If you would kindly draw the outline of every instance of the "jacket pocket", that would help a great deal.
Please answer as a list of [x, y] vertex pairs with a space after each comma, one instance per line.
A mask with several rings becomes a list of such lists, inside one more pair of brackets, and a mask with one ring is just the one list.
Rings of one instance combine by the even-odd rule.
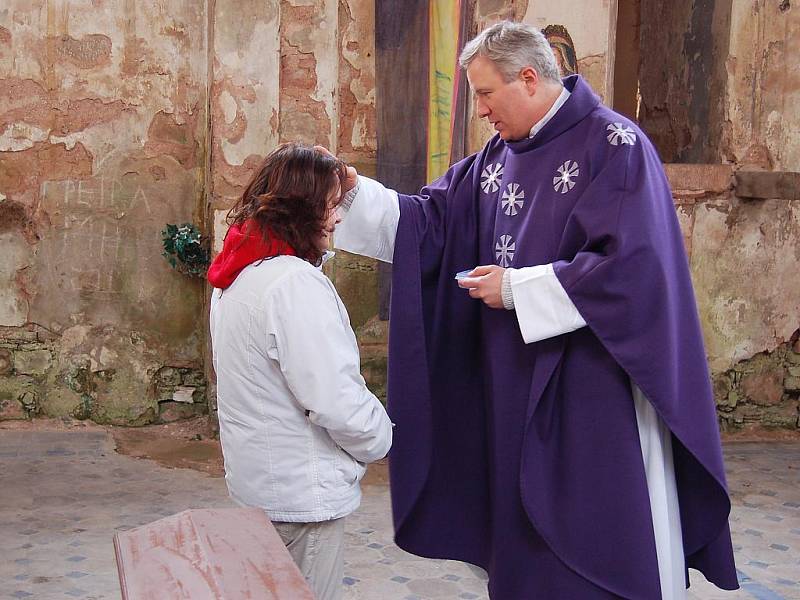
[[366, 471], [366, 465], [358, 461], [340, 448], [337, 448], [337, 470], [341, 478], [347, 486], [352, 486], [358, 483]]

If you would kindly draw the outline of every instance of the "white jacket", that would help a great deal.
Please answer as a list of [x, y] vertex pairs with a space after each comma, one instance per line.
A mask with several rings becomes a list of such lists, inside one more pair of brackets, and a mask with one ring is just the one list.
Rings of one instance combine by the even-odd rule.
[[391, 422], [379, 400], [368, 390], [361, 375], [357, 343], [344, 306], [331, 281], [320, 270], [302, 259], [281, 255], [246, 267], [229, 288], [212, 292], [210, 321], [213, 350], [213, 362], [217, 375], [218, 410], [227, 484], [231, 497], [242, 505], [262, 507], [273, 521], [316, 522], [346, 516], [358, 507], [361, 495], [359, 482], [365, 471], [364, 464], [386, 456], [392, 442]]

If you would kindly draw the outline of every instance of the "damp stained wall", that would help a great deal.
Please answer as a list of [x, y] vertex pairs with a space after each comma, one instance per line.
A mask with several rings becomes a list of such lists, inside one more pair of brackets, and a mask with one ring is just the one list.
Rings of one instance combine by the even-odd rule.
[[[373, 0], [278, 0], [208, 3], [90, 0], [8, 1], [0, 9], [0, 418], [70, 414], [107, 422], [134, 424], [187, 416], [204, 409], [207, 383], [206, 288], [171, 271], [160, 254], [160, 230], [166, 222], [192, 221], [204, 227], [218, 250], [225, 232], [224, 217], [268, 151], [283, 140], [323, 143], [367, 175], [375, 174], [376, 119]], [[690, 258], [721, 414], [734, 426], [751, 421], [797, 427], [798, 303], [796, 291], [799, 240], [797, 203], [780, 197], [754, 200], [736, 196], [735, 175], [741, 169], [797, 170], [797, 66], [788, 59], [798, 43], [797, 10], [779, 2], [715, 0], [664, 7], [670, 14], [646, 13], [658, 6], [643, 0], [643, 34], [655, 44], [677, 43], [675, 53], [660, 51], [660, 64], [643, 62], [642, 84], [666, 83], [654, 105], [661, 111], [645, 122], [652, 138], [675, 141], [664, 156], [667, 162], [690, 161], [718, 164], [667, 165]], [[599, 93], [603, 81], [613, 81], [613, 2], [591, 3], [586, 12], [559, 13], [558, 3], [517, 0], [478, 0], [475, 4], [475, 28], [506, 18], [524, 19], [538, 26], [564, 19], [586, 74]], [[326, 268], [344, 299], [361, 342], [363, 367], [372, 388], [382, 394], [385, 375], [386, 327], [377, 318], [376, 262], [342, 253]], [[665, 80], [664, 72], [686, 44], [700, 64]], [[695, 81], [710, 72], [708, 88], [693, 101], [677, 83]], [[668, 39], [653, 39], [652, 19], [684, 32]], [[477, 149], [488, 136], [472, 120], [471, 144]], [[711, 63], [700, 50], [710, 48]]]
[[[0, 418], [37, 415], [70, 415], [105, 422], [134, 424], [178, 418], [205, 411], [207, 378], [206, 286], [172, 271], [161, 255], [161, 230], [166, 223], [193, 222], [210, 234], [212, 246], [219, 250], [225, 231], [224, 218], [267, 153], [284, 140], [323, 144], [368, 174], [375, 174], [374, 3], [362, 0], [280, 0], [200, 3], [183, 1], [11, 0], [0, 11]], [[330, 271], [351, 309], [354, 326], [362, 326], [378, 311], [374, 261], [341, 255]]]
[[202, 219], [206, 140], [206, 23], [203, 4], [178, 0], [154, 2], [87, 0], [6, 0], [0, 9], [0, 364], [0, 417], [30, 414], [69, 415], [105, 422], [132, 424], [149, 422], [204, 405], [201, 314], [203, 286], [171, 271], [161, 254], [161, 230], [165, 224]]
[[800, 12], [800, 6], [787, 1], [755, 0], [751, 2], [732, 2], [730, 25], [729, 53], [724, 62], [727, 75], [725, 111], [725, 123], [719, 159], [744, 167], [780, 171], [800, 171], [800, 144], [796, 143], [800, 135]]
[[800, 256], [800, 205], [784, 198], [753, 199], [739, 196], [740, 183], [733, 165], [670, 164], [666, 168], [671, 184], [689, 258], [719, 414], [723, 426], [733, 428], [752, 423], [794, 429], [798, 427], [798, 398], [800, 394], [800, 298], [797, 291]]
[[800, 11], [789, 2], [714, 0], [663, 2], [641, 0], [640, 120], [666, 163], [694, 163], [668, 165], [681, 222], [689, 244], [693, 276], [722, 422], [732, 426], [753, 423], [798, 428], [798, 336], [800, 332], [800, 298], [798, 294], [800, 247], [797, 179], [791, 172], [800, 170], [800, 153], [795, 142], [800, 128], [800, 63], [795, 59], [800, 41]]

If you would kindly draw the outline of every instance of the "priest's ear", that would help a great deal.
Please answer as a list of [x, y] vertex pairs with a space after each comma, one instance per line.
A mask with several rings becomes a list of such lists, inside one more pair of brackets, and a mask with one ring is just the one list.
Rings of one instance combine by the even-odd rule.
[[529, 94], [530, 95], [534, 95], [537, 90], [540, 78], [536, 70], [530, 66], [526, 66], [520, 71], [519, 76], [526, 88]]

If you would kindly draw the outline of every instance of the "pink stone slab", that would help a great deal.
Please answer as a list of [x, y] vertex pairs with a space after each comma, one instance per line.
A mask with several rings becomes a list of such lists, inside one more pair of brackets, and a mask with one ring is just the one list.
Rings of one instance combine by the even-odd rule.
[[123, 600], [314, 600], [313, 595], [271, 523], [262, 510], [254, 508], [192, 509], [116, 535], [114, 541]]

